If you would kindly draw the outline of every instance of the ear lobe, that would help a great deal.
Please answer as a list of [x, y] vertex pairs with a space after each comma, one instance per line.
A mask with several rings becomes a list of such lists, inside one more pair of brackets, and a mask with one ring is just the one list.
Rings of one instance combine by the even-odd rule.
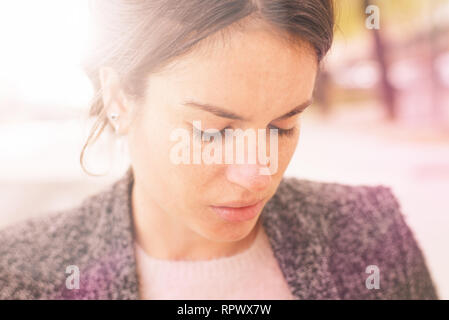
[[109, 122], [114, 129], [115, 133], [118, 135], [126, 135], [130, 126], [132, 113], [127, 111], [129, 110], [127, 108], [125, 112], [122, 111], [123, 107], [118, 106], [118, 104], [115, 100], [108, 109], [107, 113]]
[[117, 94], [117, 98], [114, 103], [119, 115], [120, 115], [119, 128], [117, 133], [122, 135], [126, 135], [132, 122], [134, 115], [134, 111], [135, 105], [132, 100], [129, 100], [125, 93], [120, 89]]

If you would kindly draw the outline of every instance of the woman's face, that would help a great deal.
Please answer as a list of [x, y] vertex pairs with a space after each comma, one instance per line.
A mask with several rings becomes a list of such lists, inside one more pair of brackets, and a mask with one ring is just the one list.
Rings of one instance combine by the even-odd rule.
[[[311, 47], [304, 43], [303, 49], [292, 49], [274, 35], [260, 28], [255, 28], [234, 35], [223, 44], [217, 43], [206, 51], [196, 50], [177, 60], [175, 65], [163, 72], [149, 76], [145, 102], [139, 106], [139, 113], [128, 130], [128, 142], [135, 180], [135, 186], [157, 212], [147, 213], [169, 215], [170, 221], [176, 221], [203, 237], [217, 241], [236, 241], [246, 236], [255, 225], [264, 205], [274, 194], [293, 154], [299, 138], [300, 114], [288, 116], [290, 111], [299, 105], [304, 105], [311, 100], [317, 69], [316, 57]], [[258, 169], [264, 166], [259, 163], [248, 163], [249, 147], [245, 144], [245, 163], [234, 163], [193, 164], [193, 121], [201, 121], [201, 130], [213, 128], [220, 130], [225, 128], [251, 130], [274, 128], [287, 129], [296, 128], [291, 134], [279, 135], [277, 149], [270, 145], [269, 134], [266, 138], [267, 154], [277, 152], [277, 165], [272, 175], [260, 175]], [[224, 219], [212, 207], [237, 202], [247, 204], [261, 199], [262, 203], [254, 218], [237, 222]], [[190, 163], [175, 164], [171, 153], [180, 140], [169, 139], [179, 128], [189, 133]], [[188, 103], [192, 102], [217, 107], [209, 110]], [[214, 142], [201, 142], [201, 137], [198, 143], [203, 147]]]

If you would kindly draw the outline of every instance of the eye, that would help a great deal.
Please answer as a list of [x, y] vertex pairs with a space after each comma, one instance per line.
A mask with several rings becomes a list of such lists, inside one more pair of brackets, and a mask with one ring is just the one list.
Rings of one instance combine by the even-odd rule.
[[213, 132], [209, 132], [200, 130], [194, 126], [193, 125], [193, 130], [195, 138], [196, 138], [205, 142], [207, 142], [205, 140], [211, 141], [210, 138], [219, 135], [224, 136], [225, 134], [225, 130], [230, 128], [228, 127], [226, 127], [221, 130], [215, 129], [217, 131]]
[[[200, 130], [197, 128], [193, 126], [194, 136], [199, 140], [206, 142], [205, 140], [211, 141], [210, 137], [214, 137], [218, 135], [224, 136], [225, 134], [225, 130], [227, 129], [231, 129], [230, 127], [226, 127], [220, 130], [216, 129], [215, 130], [217, 131], [213, 132], [208, 132]], [[268, 129], [276, 129], [280, 137], [287, 137], [291, 136], [295, 133], [296, 129], [296, 127], [294, 127], [287, 129], [280, 128], [269, 124]]]
[[276, 129], [278, 131], [278, 135], [281, 137], [287, 137], [291, 136], [295, 133], [296, 129], [296, 127], [293, 127], [288, 129], [284, 129], [271, 125], [269, 125], [269, 129]]

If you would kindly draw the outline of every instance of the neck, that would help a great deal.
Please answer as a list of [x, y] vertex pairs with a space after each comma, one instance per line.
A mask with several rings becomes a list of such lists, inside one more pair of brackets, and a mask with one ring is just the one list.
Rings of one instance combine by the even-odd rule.
[[134, 180], [132, 191], [132, 205], [133, 221], [135, 232], [137, 242], [147, 254], [157, 259], [170, 260], [207, 260], [230, 256], [240, 253], [249, 248], [255, 240], [258, 230], [261, 226], [260, 219], [248, 235], [239, 241], [227, 242], [219, 242], [208, 239], [202, 236], [174, 217], [167, 213], [149, 197], [145, 195], [143, 191]]

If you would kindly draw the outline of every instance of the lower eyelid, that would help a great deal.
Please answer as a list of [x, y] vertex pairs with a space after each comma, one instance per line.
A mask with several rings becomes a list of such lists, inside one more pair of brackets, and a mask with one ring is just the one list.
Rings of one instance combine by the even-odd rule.
[[201, 137], [208, 136], [213, 137], [215, 134], [219, 133], [222, 135], [226, 134], [225, 133], [224, 131], [229, 128], [227, 127], [221, 130], [215, 129], [219, 132], [205, 132], [208, 130], [199, 130], [198, 128], [194, 127], [193, 128], [193, 129], [195, 136], [199, 138]]
[[282, 128], [272, 125], [271, 125], [267, 127], [269, 128], [267, 129], [276, 129], [280, 131], [288, 131], [293, 129], [296, 127], [288, 128]]
[[277, 129], [280, 136], [288, 136], [294, 134], [296, 127], [293, 127], [288, 129], [284, 129], [273, 126], [269, 129]]

